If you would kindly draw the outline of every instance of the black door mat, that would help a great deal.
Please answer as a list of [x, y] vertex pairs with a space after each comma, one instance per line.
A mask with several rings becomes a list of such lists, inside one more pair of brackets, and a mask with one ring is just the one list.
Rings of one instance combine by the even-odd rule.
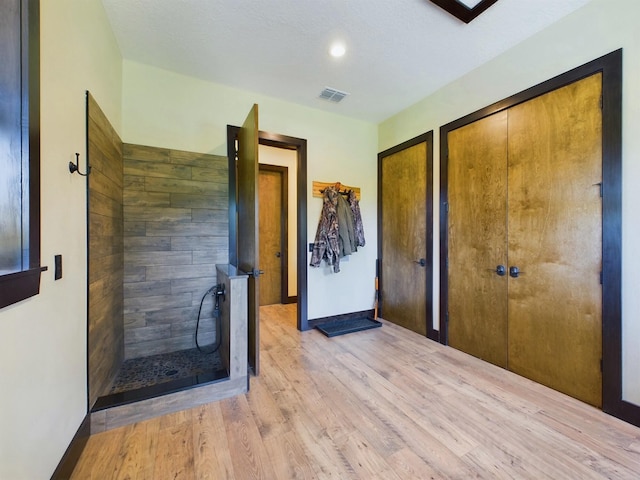
[[332, 337], [383, 326], [381, 322], [368, 318], [356, 318], [354, 319], [338, 320], [321, 324], [315, 327], [328, 337]]

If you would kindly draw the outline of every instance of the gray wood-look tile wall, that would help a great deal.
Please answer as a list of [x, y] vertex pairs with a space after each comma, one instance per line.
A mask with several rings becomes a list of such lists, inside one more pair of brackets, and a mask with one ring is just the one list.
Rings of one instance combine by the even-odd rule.
[[[195, 332], [199, 304], [206, 291], [216, 283], [216, 264], [228, 264], [228, 170], [226, 157], [129, 144], [124, 144], [124, 189], [123, 193], [124, 215], [124, 317], [125, 359], [134, 358], [195, 347]], [[213, 318], [213, 299], [209, 294], [203, 303], [198, 340], [201, 345], [207, 345], [215, 340]]]
[[124, 357], [123, 300], [124, 259], [123, 226], [123, 165], [122, 142], [94, 99], [88, 93], [88, 154], [92, 173], [88, 176], [89, 196], [89, 219], [88, 232], [89, 236], [88, 307], [88, 361], [89, 405], [93, 405], [98, 397], [106, 393], [119, 369]]

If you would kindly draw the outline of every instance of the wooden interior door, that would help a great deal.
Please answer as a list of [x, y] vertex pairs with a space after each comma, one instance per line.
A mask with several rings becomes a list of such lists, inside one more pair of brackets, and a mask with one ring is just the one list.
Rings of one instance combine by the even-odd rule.
[[427, 250], [427, 238], [432, 226], [427, 224], [427, 200], [428, 193], [427, 142], [423, 141], [380, 159], [381, 209], [380, 297], [381, 301], [380, 315], [385, 319], [423, 335], [427, 334], [428, 309], [432, 305], [428, 305], [427, 276], [431, 274], [431, 259]]
[[453, 347], [502, 367], [507, 367], [507, 322], [508, 318], [507, 301], [507, 199], [506, 195], [507, 179], [507, 112], [503, 111], [474, 122], [449, 133], [448, 190], [448, 265], [448, 328], [449, 344]]
[[509, 109], [509, 228], [508, 237], [509, 267], [517, 267], [523, 272], [521, 276], [509, 278], [509, 368], [515, 372], [593, 405], [601, 407], [602, 376], [600, 363], [602, 356], [602, 296], [600, 278], [602, 267], [602, 208], [600, 190], [602, 179], [602, 149], [601, 74], [597, 74]]
[[259, 229], [260, 235], [259, 240], [261, 265], [264, 272], [260, 282], [260, 305], [281, 304], [283, 295], [282, 288], [283, 254], [283, 197], [283, 173], [281, 168], [260, 165], [259, 172]]
[[259, 254], [258, 166], [258, 145], [259, 141], [258, 116], [258, 105], [254, 105], [247, 116], [238, 134], [237, 191], [237, 203], [238, 221], [237, 225], [238, 263], [238, 268], [249, 274], [248, 287], [248, 356], [249, 366], [257, 376], [259, 372]]

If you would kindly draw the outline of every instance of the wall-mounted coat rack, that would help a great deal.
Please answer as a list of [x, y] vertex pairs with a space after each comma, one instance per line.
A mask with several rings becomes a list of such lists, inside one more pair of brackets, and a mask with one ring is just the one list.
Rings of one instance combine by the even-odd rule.
[[313, 197], [322, 198], [324, 189], [329, 186], [334, 186], [341, 192], [348, 192], [349, 190], [353, 190], [359, 202], [361, 194], [359, 187], [354, 187], [343, 184], [339, 182], [325, 182], [313, 181], [312, 193]]

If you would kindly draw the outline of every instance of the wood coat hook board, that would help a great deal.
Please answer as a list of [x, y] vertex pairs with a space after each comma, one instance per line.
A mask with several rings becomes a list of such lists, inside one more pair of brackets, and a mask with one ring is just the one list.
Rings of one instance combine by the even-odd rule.
[[322, 198], [324, 189], [329, 186], [334, 186], [341, 192], [347, 192], [350, 190], [354, 190], [356, 197], [360, 202], [361, 194], [360, 187], [356, 187], [345, 185], [340, 182], [326, 182], [312, 181], [312, 196], [315, 197]]

